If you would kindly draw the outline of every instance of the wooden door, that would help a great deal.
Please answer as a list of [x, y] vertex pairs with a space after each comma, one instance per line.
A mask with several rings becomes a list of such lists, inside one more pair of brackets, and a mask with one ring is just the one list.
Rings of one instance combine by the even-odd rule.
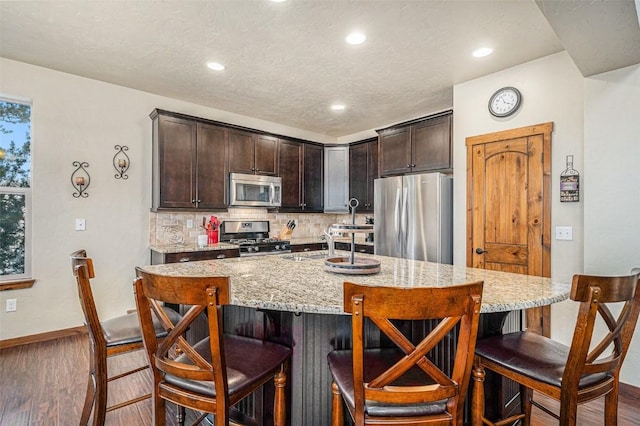
[[158, 118], [157, 127], [154, 131], [158, 136], [154, 140], [154, 186], [154, 201], [154, 206], [161, 208], [195, 208], [195, 194], [196, 142], [196, 125], [194, 121], [168, 116], [160, 115]]
[[361, 212], [366, 210], [367, 198], [367, 158], [368, 144], [364, 143], [350, 146], [349, 151], [349, 179], [350, 183], [349, 194], [349, 198], [356, 198], [360, 203], [357, 211]]
[[278, 172], [278, 157], [279, 139], [275, 137], [263, 135], [255, 135], [254, 139], [255, 145], [255, 174], [276, 176]]
[[229, 130], [229, 168], [230, 172], [237, 173], [254, 174], [255, 170], [255, 152], [253, 134], [247, 132], [236, 130]]
[[281, 178], [282, 186], [282, 190], [281, 211], [300, 211], [302, 208], [302, 200], [301, 196], [302, 192], [302, 144], [297, 142], [282, 140], [280, 143], [279, 156], [279, 174]]
[[366, 144], [368, 148], [367, 153], [367, 204], [363, 210], [373, 212], [374, 210], [374, 180], [378, 178], [378, 140], [374, 140]]
[[303, 210], [311, 212], [322, 212], [324, 207], [323, 174], [323, 156], [324, 150], [322, 146], [308, 144], [304, 144], [303, 155]]
[[411, 126], [412, 172], [423, 172], [437, 170], [447, 169], [451, 168], [451, 115], [449, 114], [444, 116], [431, 119], [425, 121]]
[[379, 138], [379, 167], [380, 175], [384, 177], [389, 176], [403, 174], [407, 173], [411, 171], [411, 156], [410, 135], [409, 126], [405, 126], [400, 128], [385, 130], [380, 133]]
[[[550, 277], [550, 179], [551, 135], [553, 122], [467, 138], [467, 266], [546, 277]], [[527, 310], [527, 329], [550, 336], [549, 306]]]
[[202, 209], [223, 209], [227, 207], [227, 199], [226, 195], [228, 190], [227, 153], [228, 140], [227, 129], [224, 127], [211, 125], [198, 122], [197, 133], [197, 208]]

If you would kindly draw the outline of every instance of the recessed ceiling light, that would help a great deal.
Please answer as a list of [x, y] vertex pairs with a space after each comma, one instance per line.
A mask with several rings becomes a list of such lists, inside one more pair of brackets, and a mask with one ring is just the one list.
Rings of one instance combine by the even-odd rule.
[[225, 70], [226, 67], [223, 65], [219, 63], [215, 62], [209, 62], [208, 64], [207, 62], [207, 67], [213, 70], [217, 71], [221, 71]]
[[346, 106], [344, 104], [336, 103], [337, 104], [332, 104], [330, 108], [334, 111], [341, 111], [345, 110]]
[[472, 55], [477, 58], [484, 57], [490, 55], [493, 51], [493, 49], [488, 47], [481, 47], [483, 48], [479, 48], [473, 51]]
[[354, 45], [362, 44], [366, 39], [366, 35], [362, 33], [358, 32], [351, 32], [346, 38], [347, 43]]

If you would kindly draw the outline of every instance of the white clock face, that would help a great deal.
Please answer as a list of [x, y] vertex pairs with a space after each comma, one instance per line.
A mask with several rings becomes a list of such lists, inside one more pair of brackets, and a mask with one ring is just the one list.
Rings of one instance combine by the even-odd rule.
[[505, 88], [496, 92], [491, 98], [489, 102], [489, 110], [494, 116], [501, 117], [507, 116], [516, 111], [520, 103], [520, 94], [518, 90], [514, 88]]

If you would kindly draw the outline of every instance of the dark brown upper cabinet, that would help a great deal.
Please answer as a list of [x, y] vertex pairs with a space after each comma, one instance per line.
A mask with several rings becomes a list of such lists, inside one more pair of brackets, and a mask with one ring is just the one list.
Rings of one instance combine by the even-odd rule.
[[379, 155], [379, 169], [381, 177], [411, 173], [450, 169], [452, 165], [451, 132], [451, 126], [452, 112], [448, 112], [403, 124], [378, 131]]
[[356, 212], [372, 212], [374, 209], [374, 181], [378, 176], [378, 139], [370, 139], [370, 140], [354, 143], [350, 145], [349, 152], [349, 194], [350, 198], [355, 198], [360, 202]]
[[277, 137], [252, 133], [239, 130], [229, 129], [229, 172], [238, 173], [276, 176], [278, 172], [278, 162], [279, 140]]
[[227, 209], [226, 196], [228, 171], [226, 167], [228, 135], [225, 127], [218, 126], [172, 115], [155, 109], [151, 115], [153, 122], [153, 186], [152, 205], [153, 209], [191, 209], [212, 210]]
[[280, 211], [287, 212], [323, 212], [323, 146], [282, 139], [280, 143], [279, 162], [279, 174], [282, 180], [282, 200]]

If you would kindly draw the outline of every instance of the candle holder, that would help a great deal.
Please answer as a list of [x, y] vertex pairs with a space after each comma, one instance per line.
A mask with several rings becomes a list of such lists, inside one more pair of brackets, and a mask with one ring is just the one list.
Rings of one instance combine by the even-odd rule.
[[117, 179], [125, 180], [129, 177], [124, 173], [130, 168], [130, 159], [126, 153], [129, 148], [126, 146], [115, 145], [115, 150], [117, 151], [113, 158], [113, 165], [117, 173], [113, 176]]
[[72, 165], [77, 168], [73, 172], [71, 176], [71, 183], [74, 188], [77, 192], [73, 192], [73, 197], [78, 198], [85, 198], [90, 195], [86, 192], [91, 180], [89, 173], [86, 169], [90, 165], [86, 162], [73, 161]]

